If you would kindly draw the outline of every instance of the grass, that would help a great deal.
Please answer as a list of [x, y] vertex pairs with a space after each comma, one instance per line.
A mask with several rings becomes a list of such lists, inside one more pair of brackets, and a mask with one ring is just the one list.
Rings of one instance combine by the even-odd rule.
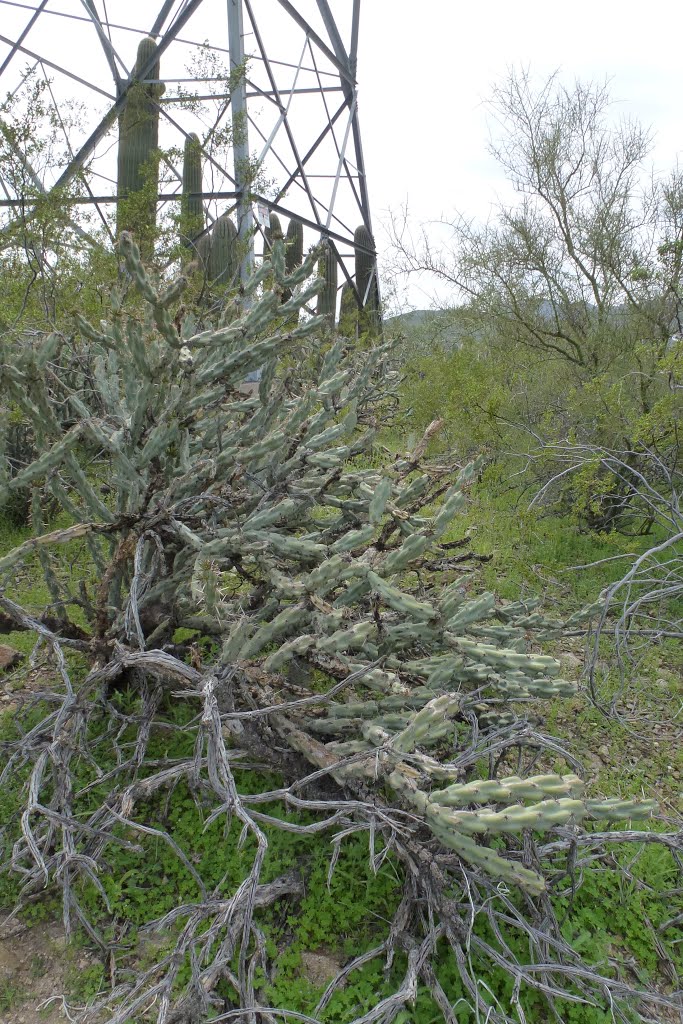
[[[615, 532], [598, 534], [579, 531], [574, 521], [553, 516], [541, 509], [529, 509], [527, 500], [512, 492], [502, 493], [490, 470], [479, 486], [474, 488], [471, 501], [461, 521], [463, 534], [469, 528], [473, 536], [473, 548], [483, 554], [493, 554], [492, 561], [482, 566], [481, 581], [505, 600], [517, 600], [522, 596], [544, 596], [562, 611], [570, 613], [585, 604], [593, 602], [604, 588], [621, 577], [628, 565], [628, 554], [641, 554], [654, 542], [652, 537], [627, 537]], [[576, 571], [577, 565], [587, 567]]]
[[11, 1010], [21, 1000], [21, 993], [16, 984], [10, 979], [0, 980], [0, 1011], [5, 1012]]
[[[41, 610], [51, 604], [51, 595], [43, 575], [38, 555], [34, 554], [23, 563], [12, 580], [11, 597], [31, 612]], [[58, 570], [61, 578], [72, 585], [71, 589], [76, 593], [79, 581], [92, 582], [92, 559], [85, 543], [77, 541], [69, 545], [68, 552], [63, 548]], [[32, 536], [30, 527], [16, 525], [0, 515], [0, 556], [4, 555]], [[38, 635], [30, 631], [13, 631], [6, 634], [0, 634], [5, 642], [27, 655], [33, 650]], [[49, 529], [65, 528], [72, 525], [72, 520], [64, 513], [60, 513], [49, 524]], [[76, 625], [86, 626], [85, 618], [81, 608], [75, 605], [69, 607], [69, 616]]]

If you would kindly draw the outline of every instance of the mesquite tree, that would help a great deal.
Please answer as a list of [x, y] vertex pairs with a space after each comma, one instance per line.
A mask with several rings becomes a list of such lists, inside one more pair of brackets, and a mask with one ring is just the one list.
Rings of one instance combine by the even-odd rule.
[[[582, 822], [640, 818], [653, 812], [652, 802], [587, 799], [575, 759], [522, 713], [528, 700], [557, 700], [574, 691], [553, 657], [530, 650], [528, 635], [555, 636], [563, 627], [526, 603], [499, 604], [492, 594], [469, 594], [460, 574], [464, 553], [444, 537], [462, 507], [476, 468], [426, 460], [428, 433], [413, 451], [377, 463], [367, 458], [395, 384], [385, 346], [376, 346], [357, 363], [341, 339], [320, 350], [320, 316], [287, 326], [325, 284], [310, 278], [320, 253], [287, 271], [283, 239], [273, 235], [272, 254], [214, 324], [201, 324], [180, 306], [185, 278], [166, 284], [150, 278], [129, 235], [119, 243], [129, 276], [112, 297], [110, 320], [96, 327], [79, 318], [80, 339], [52, 336], [32, 349], [2, 351], [1, 382], [34, 426], [38, 458], [17, 476], [2, 481], [4, 492], [29, 485], [35, 492], [34, 537], [0, 559], [0, 571], [10, 582], [29, 559], [38, 556], [52, 598], [47, 608], [26, 610], [6, 589], [0, 607], [14, 628], [34, 629], [53, 655], [58, 678], [43, 715], [10, 750], [3, 778], [28, 770], [20, 832], [10, 851], [8, 867], [23, 874], [25, 899], [51, 881], [61, 884], [66, 924], [80, 923], [115, 964], [117, 942], [93, 923], [81, 896], [84, 881], [96, 887], [109, 845], [150, 835], [145, 801], [185, 779], [208, 817], [239, 821], [255, 855], [247, 876], [231, 890], [210, 890], [170, 833], [157, 827], [150, 832], [173, 848], [198, 890], [157, 924], [175, 935], [175, 949], [118, 986], [84, 1016], [111, 1005], [110, 1024], [121, 1024], [149, 1011], [160, 1021], [200, 1021], [210, 1012], [270, 1021], [277, 1018], [260, 1004], [253, 971], [267, 965], [257, 909], [302, 888], [293, 876], [262, 881], [268, 845], [263, 823], [308, 834], [334, 828], [338, 839], [363, 830], [404, 868], [403, 899], [379, 946], [350, 963], [322, 997], [319, 1013], [349, 972], [373, 956], [406, 957], [405, 974], [396, 991], [355, 1022], [392, 1021], [425, 983], [448, 1022], [456, 1018], [432, 966], [443, 943], [452, 950], [473, 1010], [498, 1023], [517, 1019], [477, 981], [496, 964], [552, 1002], [559, 996], [614, 1002], [629, 996], [627, 985], [589, 970], [563, 938], [549, 896], [553, 886], [582, 860], [581, 848], [637, 839], [640, 833], [583, 831]], [[151, 758], [148, 746], [170, 696], [197, 705], [194, 754], [184, 759]], [[254, 796], [239, 792], [232, 769], [242, 750], [283, 775], [281, 788]], [[62, 373], [70, 346], [86, 344], [92, 375], [86, 384]], [[49, 531], [40, 522], [43, 487], [59, 502], [71, 523]], [[295, 826], [264, 813], [258, 805], [277, 800], [318, 817]], [[177, 630], [193, 630], [214, 641], [211, 657], [190, 652]], [[115, 703], [111, 689], [123, 684], [140, 694], [134, 713]], [[85, 568], [79, 581], [63, 571], [62, 555], [76, 549]], [[292, 359], [317, 366], [317, 380], [300, 384], [291, 369]], [[493, 932], [488, 937], [472, 932], [473, 913], [486, 913]], [[246, 372], [262, 368], [257, 395], [241, 389]], [[87, 658], [86, 675], [74, 681], [69, 651]], [[646, 992], [637, 994], [640, 1013], [667, 998]], [[503, 935], [525, 938], [526, 953], [515, 954]], [[552, 771], [545, 752], [567, 765], [562, 774]], [[673, 836], [643, 834], [673, 847]], [[232, 996], [215, 991], [227, 978]]]
[[[683, 268], [683, 179], [679, 168], [653, 176], [649, 163], [653, 134], [631, 118], [615, 116], [607, 85], [576, 81], [567, 85], [558, 73], [538, 83], [528, 71], [511, 71], [492, 91], [489, 108], [492, 118], [490, 151], [508, 180], [513, 201], [499, 204], [486, 224], [473, 220], [464, 210], [442, 225], [435, 238], [426, 227], [414, 245], [407, 219], [398, 216], [392, 230], [396, 269], [407, 274], [434, 276], [451, 294], [448, 304], [456, 307], [450, 339], [470, 353], [487, 377], [485, 385], [462, 400], [501, 459], [518, 454], [524, 485], [544, 487], [544, 500], [579, 518], [591, 530], [631, 532], [639, 504], [633, 497], [633, 486], [641, 475], [656, 487], [647, 450], [672, 451], [678, 444], [679, 409], [667, 410], [671, 396], [669, 353], [681, 331]], [[594, 480], [560, 475], [555, 450], [567, 443], [629, 453], [630, 475], [626, 481], [603, 464]], [[436, 392], [445, 377], [451, 390], [460, 392], [452, 363], [445, 359], [437, 373]], [[546, 445], [545, 459], [537, 458], [538, 442]]]

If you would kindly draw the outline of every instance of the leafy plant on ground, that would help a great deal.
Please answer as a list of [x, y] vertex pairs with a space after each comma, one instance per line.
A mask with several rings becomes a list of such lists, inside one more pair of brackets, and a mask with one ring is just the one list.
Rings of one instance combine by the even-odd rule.
[[[141, 910], [145, 876], [102, 877], [110, 856], [152, 848], [170, 892], [152, 928], [168, 939], [135, 974], [114, 970], [115, 987], [81, 1015], [83, 1020], [111, 1007], [110, 1024], [145, 1015], [177, 1023], [258, 1014], [269, 1022], [285, 1011], [262, 1004], [260, 980], [269, 976], [269, 951], [259, 913], [302, 891], [296, 869], [270, 877], [266, 853], [281, 831], [305, 837], [332, 831], [331, 878], [341, 863], [344, 844], [357, 834], [367, 839], [372, 873], [391, 863], [401, 878], [400, 898], [378, 942], [347, 964], [321, 997], [315, 1012], [319, 1019], [346, 978], [387, 962], [388, 989], [347, 1010], [357, 1024], [401, 1019], [424, 984], [447, 1022], [457, 1019], [438, 970], [441, 957], [456, 971], [462, 1006], [495, 1022], [513, 1021], [524, 1005], [613, 1004], [622, 1021], [673, 1000], [644, 986], [637, 992], [609, 968], [598, 974], [567, 942], [552, 903], [552, 893], [610, 843], [649, 841], [675, 851], [676, 835], [615, 829], [597, 832], [593, 823], [649, 817], [652, 801], [588, 798], [573, 756], [522, 713], [529, 699], [552, 701], [575, 692], [554, 658], [528, 647], [531, 633], [550, 641], [568, 627], [523, 601], [500, 605], [491, 593], [468, 596], [447, 533], [478, 467], [424, 459], [432, 426], [413, 450], [380, 466], [363, 466], [395, 387], [386, 348], [378, 345], [361, 361], [344, 356], [344, 339], [321, 344], [318, 317], [289, 329], [289, 318], [319, 292], [322, 282], [309, 280], [319, 253], [288, 274], [282, 239], [245, 288], [211, 324], [178, 309], [186, 280], [154, 281], [126, 233], [119, 244], [128, 275], [113, 296], [110, 322], [97, 328], [80, 318], [95, 387], [43, 368], [56, 352], [54, 336], [31, 348], [2, 351], [2, 383], [33, 425], [38, 459], [4, 484], [6, 493], [30, 485], [34, 494], [33, 536], [0, 558], [0, 572], [12, 574], [37, 557], [49, 592], [48, 607], [28, 610], [6, 594], [0, 608], [19, 627], [37, 632], [59, 675], [43, 717], [11, 745], [3, 780], [26, 770], [20, 834], [8, 864], [21, 877], [23, 901], [58, 880], [68, 927], [81, 926], [111, 964], [121, 959], [117, 904], [132, 921]], [[305, 357], [314, 351], [317, 379], [301, 385], [277, 371], [285, 351]], [[192, 799], [204, 833], [186, 850], [175, 837], [174, 816], [185, 814]], [[40, 488], [52, 494], [71, 523], [48, 531], [41, 521]], [[75, 578], [59, 568], [73, 545], [86, 545], [92, 578]], [[253, 789], [239, 769], [256, 762], [282, 777]], [[64, 653], [72, 649], [90, 660], [86, 677], [75, 682]], [[479, 982], [493, 970], [506, 974], [505, 1003]], [[164, 730], [187, 743], [180, 756], [156, 747]], [[219, 654], [203, 653], [179, 629], [212, 639]], [[243, 393], [244, 375], [261, 367], [258, 395]], [[187, 703], [191, 723], [168, 708]], [[143, 309], [126, 294], [132, 285], [143, 296]]]

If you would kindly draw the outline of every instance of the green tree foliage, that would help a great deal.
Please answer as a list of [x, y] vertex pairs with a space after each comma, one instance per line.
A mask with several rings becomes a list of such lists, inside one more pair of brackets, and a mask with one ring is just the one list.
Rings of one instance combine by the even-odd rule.
[[[513, 205], [501, 205], [491, 222], [483, 226], [460, 218], [452, 223], [453, 243], [448, 252], [438, 252], [427, 242], [412, 250], [395, 235], [399, 267], [406, 272], [429, 272], [451, 284], [462, 305], [456, 316], [458, 352], [433, 354], [431, 366], [453, 379], [449, 385], [424, 368], [437, 391], [454, 390], [476, 360], [489, 363], [465, 386], [465, 401], [496, 452], [515, 450], [524, 458], [544, 444], [591, 444], [631, 451], [634, 473], [640, 468], [644, 448], [670, 448], [674, 441], [681, 392], [670, 389], [669, 355], [680, 332], [681, 255], [683, 244], [683, 179], [678, 171], [643, 185], [651, 138], [636, 122], [611, 117], [609, 93], [604, 85], [563, 85], [557, 75], [535, 90], [528, 74], [514, 72], [494, 90], [491, 106], [498, 132], [490, 148], [520, 199]], [[603, 474], [579, 501], [588, 525], [608, 529], [620, 521], [626, 494], [612, 476]], [[545, 492], [575, 507], [579, 496], [571, 478]], [[541, 484], [552, 478], [556, 464], [551, 456], [531, 460]], [[458, 419], [461, 411], [451, 403], [441, 413]]]

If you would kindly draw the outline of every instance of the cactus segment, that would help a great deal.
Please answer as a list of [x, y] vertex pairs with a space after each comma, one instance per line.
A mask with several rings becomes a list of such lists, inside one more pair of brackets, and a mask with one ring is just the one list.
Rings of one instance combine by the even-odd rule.
[[204, 214], [203, 201], [201, 196], [202, 188], [202, 160], [200, 139], [196, 133], [190, 133], [185, 140], [183, 155], [182, 186], [180, 232], [181, 243], [188, 248], [194, 248], [194, 240], [204, 231]]
[[269, 217], [269, 222], [264, 231], [266, 243], [266, 250], [265, 255], [272, 250], [274, 240], [279, 240], [283, 239], [283, 234], [280, 220], [278, 215], [274, 212], [270, 212]]
[[432, 620], [438, 616], [437, 612], [429, 603], [419, 601], [411, 595], [407, 594], [396, 587], [390, 584], [372, 571], [366, 575], [372, 589], [388, 606], [397, 611], [421, 622]]
[[358, 315], [359, 311], [353, 288], [346, 282], [342, 287], [341, 292], [339, 316], [339, 332], [344, 336], [350, 338], [355, 338], [358, 330], [359, 319]]
[[228, 214], [224, 214], [215, 221], [211, 232], [208, 262], [208, 278], [212, 285], [230, 285], [234, 280], [239, 270], [238, 247], [238, 234], [234, 223]]
[[354, 234], [355, 264], [356, 287], [362, 304], [362, 312], [359, 319], [361, 333], [378, 334], [380, 325], [378, 280], [374, 240], [366, 225], [359, 225]]
[[[458, 593], [454, 592], [450, 597], [444, 594], [441, 603], [442, 613], [447, 620], [447, 627], [452, 633], [464, 629], [474, 623], [487, 618], [495, 612], [495, 596], [490, 592], [485, 592], [478, 597], [462, 604], [457, 601]], [[451, 618], [449, 614], [455, 604], [457, 610]]]
[[392, 493], [393, 485], [391, 478], [385, 475], [376, 486], [368, 507], [368, 513], [371, 524], [376, 525], [380, 523], [385, 511], [388, 500]]
[[287, 275], [291, 275], [302, 265], [304, 240], [303, 233], [303, 224], [294, 218], [289, 221], [285, 241], [285, 270]]
[[532, 777], [524, 779], [517, 776], [513, 776], [499, 780], [479, 780], [464, 784], [455, 784], [432, 794], [431, 799], [434, 803], [455, 807], [476, 803], [482, 804], [491, 802], [510, 803], [523, 799], [537, 800], [541, 797], [553, 797], [564, 796], [579, 797], [583, 793], [584, 785], [581, 779], [573, 774], [563, 776], [549, 775]]
[[525, 890], [534, 895], [541, 895], [546, 889], [545, 880], [537, 873], [503, 857], [494, 851], [478, 844], [471, 838], [455, 830], [437, 825], [431, 827], [436, 837], [447, 847], [452, 849], [461, 857], [475, 867], [479, 867], [488, 874]]
[[[159, 109], [157, 102], [164, 91], [164, 85], [135, 82], [129, 89], [125, 106], [119, 120], [119, 137], [117, 179], [117, 236], [126, 231], [134, 231], [144, 258], [152, 256], [156, 226], [156, 215], [158, 188], [158, 145]], [[146, 36], [139, 42], [134, 72], [137, 76], [153, 57], [157, 49], [155, 40]], [[160, 63], [157, 59], [145, 76], [146, 79], [160, 79]]]
[[335, 254], [329, 245], [324, 249], [319, 262], [318, 275], [325, 281], [324, 286], [318, 296], [317, 314], [325, 317], [328, 324], [333, 327], [335, 322], [337, 295], [337, 262]]
[[499, 648], [493, 645], [475, 642], [463, 637], [448, 635], [447, 640], [473, 660], [494, 668], [504, 670], [523, 669], [529, 676], [540, 675], [556, 676], [560, 670], [559, 662], [554, 658], [542, 655], [532, 655], [521, 653], [511, 649]]
[[445, 694], [432, 700], [412, 718], [410, 724], [395, 736], [392, 744], [394, 749], [403, 753], [410, 753], [418, 746], [429, 740], [435, 740], [448, 731], [447, 727], [444, 731], [447, 719], [462, 710], [462, 701], [457, 695]]

